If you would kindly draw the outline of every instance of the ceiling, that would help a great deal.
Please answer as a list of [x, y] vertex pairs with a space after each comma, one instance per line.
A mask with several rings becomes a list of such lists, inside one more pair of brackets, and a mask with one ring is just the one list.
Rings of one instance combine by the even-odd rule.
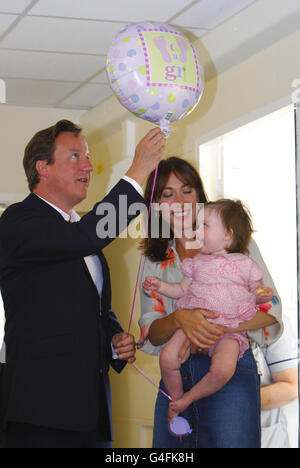
[[6, 83], [8, 105], [43, 106], [82, 109], [88, 109], [112, 95], [105, 73], [106, 54], [113, 37], [128, 23], [150, 20], [173, 24], [184, 28], [197, 38], [202, 36], [233, 15], [252, 4], [255, 0], [113, 0], [31, 0], [0, 0], [0, 76]]
[[[211, 54], [217, 72], [221, 72], [236, 61], [245, 59], [245, 55], [252, 53], [298, 28], [300, 23], [300, 0], [217, 0], [35, 0], [0, 0], [0, 79], [5, 80], [7, 91], [7, 105], [34, 106], [88, 110], [112, 95], [105, 73], [106, 54], [113, 37], [128, 23], [149, 20], [168, 23], [181, 28], [194, 39], [200, 39]], [[237, 50], [240, 42], [248, 46], [242, 50]], [[294, 15], [297, 8], [299, 15]]]

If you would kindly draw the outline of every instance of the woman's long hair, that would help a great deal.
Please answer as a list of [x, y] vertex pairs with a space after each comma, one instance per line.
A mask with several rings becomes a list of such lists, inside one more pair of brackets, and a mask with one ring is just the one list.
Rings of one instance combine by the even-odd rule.
[[[186, 185], [193, 187], [196, 190], [198, 203], [207, 203], [207, 198], [202, 181], [199, 174], [193, 166], [185, 160], [175, 157], [171, 157], [160, 162], [158, 168], [158, 172], [153, 200], [154, 203], [158, 203], [171, 174], [173, 174]], [[165, 238], [161, 236], [163, 224], [161, 213], [154, 214], [153, 209], [151, 212], [148, 227], [148, 238], [145, 239], [144, 254], [153, 261], [157, 262], [161, 262], [166, 260], [168, 256], [168, 246], [170, 241], [174, 236], [172, 232], [170, 234], [170, 238]], [[154, 170], [148, 178], [145, 193], [145, 199], [149, 207], [152, 191], [155, 174]], [[159, 238], [151, 238], [151, 222], [152, 216], [159, 216]]]

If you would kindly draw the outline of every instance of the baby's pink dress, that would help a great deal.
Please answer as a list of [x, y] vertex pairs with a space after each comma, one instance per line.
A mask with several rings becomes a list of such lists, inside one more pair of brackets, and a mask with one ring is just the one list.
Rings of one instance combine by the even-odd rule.
[[[242, 322], [250, 320], [255, 316], [257, 311], [256, 298], [249, 288], [252, 283], [262, 280], [262, 272], [258, 266], [248, 257], [242, 254], [231, 254], [209, 255], [200, 254], [193, 258], [185, 259], [182, 264], [182, 272], [193, 281], [191, 284], [186, 295], [178, 300], [176, 304], [176, 309], [204, 309], [215, 312], [220, 316], [215, 319], [208, 319], [212, 323], [222, 325], [231, 328], [236, 328]], [[225, 334], [223, 339], [228, 338], [234, 339], [238, 341], [240, 345], [240, 352], [239, 359], [243, 356], [245, 352], [249, 347], [249, 341], [246, 333], [242, 332], [241, 333]], [[210, 348], [209, 352], [210, 357], [215, 349], [215, 345]]]

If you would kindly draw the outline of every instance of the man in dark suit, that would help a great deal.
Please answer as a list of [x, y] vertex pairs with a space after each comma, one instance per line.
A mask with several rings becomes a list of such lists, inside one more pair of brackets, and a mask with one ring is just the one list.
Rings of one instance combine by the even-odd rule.
[[127, 196], [127, 204], [144, 203], [140, 186], [158, 163], [165, 149], [165, 138], [159, 130], [153, 130], [138, 144], [132, 165], [126, 175], [95, 208], [79, 220], [72, 208], [86, 197], [92, 171], [87, 144], [78, 127], [69, 121], [60, 121], [56, 125], [36, 134], [25, 149], [24, 166], [31, 193], [24, 201], [7, 208], [0, 220], [0, 284], [6, 316], [5, 334], [6, 363], [1, 366], [0, 401], [0, 414], [3, 431], [4, 448], [23, 448], [90, 448], [111, 443], [112, 437], [111, 414], [111, 398], [108, 374], [109, 366], [120, 372], [127, 363], [135, 362], [135, 338], [124, 332], [111, 309], [111, 296], [109, 270], [102, 251], [113, 239], [105, 236], [99, 237], [98, 223], [103, 219], [101, 203], [111, 204], [116, 214], [117, 236], [133, 218], [126, 213], [125, 223], [120, 221], [125, 215], [119, 216], [119, 196]]

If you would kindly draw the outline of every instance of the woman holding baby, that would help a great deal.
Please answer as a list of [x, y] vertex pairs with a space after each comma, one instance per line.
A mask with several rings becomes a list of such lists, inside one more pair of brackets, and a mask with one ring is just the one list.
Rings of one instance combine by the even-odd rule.
[[[199, 204], [207, 202], [203, 184], [196, 170], [187, 162], [178, 158], [170, 158], [160, 163], [153, 201], [161, 206], [160, 210], [152, 210], [151, 216], [160, 224], [160, 237], [146, 239], [145, 250], [145, 264], [141, 288], [140, 349], [149, 354], [161, 357], [160, 361], [163, 379], [160, 387], [172, 396], [172, 404], [162, 393], [158, 394], [155, 410], [153, 448], [260, 448], [260, 384], [256, 364], [249, 343], [248, 336], [261, 346], [276, 341], [282, 333], [280, 301], [273, 282], [256, 245], [250, 237], [253, 231], [250, 217], [242, 204], [226, 200], [221, 206], [216, 204], [205, 205], [203, 212], [204, 237], [198, 247], [187, 233], [196, 232]], [[168, 431], [168, 422], [180, 413], [189, 423], [193, 432], [180, 442]], [[146, 198], [150, 202], [154, 173], [148, 180]], [[164, 235], [166, 221], [170, 226], [170, 236]]]

